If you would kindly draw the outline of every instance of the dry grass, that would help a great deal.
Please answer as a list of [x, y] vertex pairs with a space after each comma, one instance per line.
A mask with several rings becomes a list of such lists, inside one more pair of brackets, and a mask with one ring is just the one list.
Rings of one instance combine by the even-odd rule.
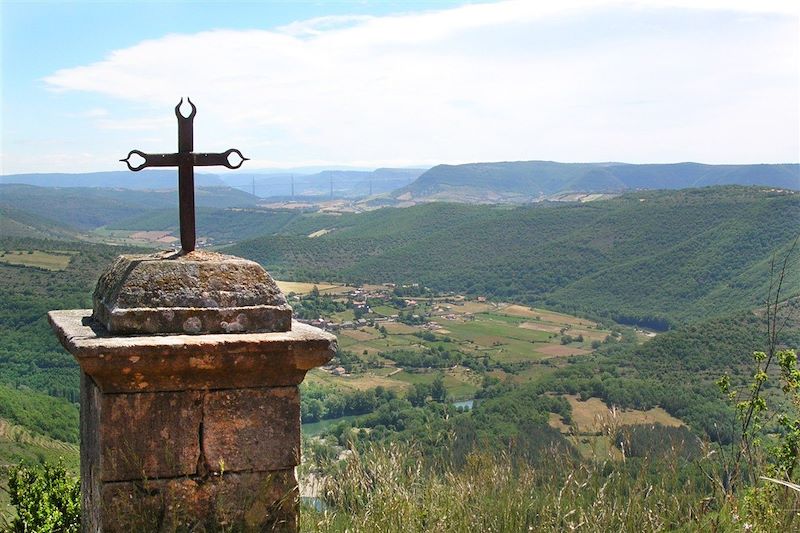
[[660, 424], [666, 426], [680, 426], [684, 425], [682, 421], [674, 417], [659, 407], [645, 411], [629, 409], [612, 409], [602, 400], [598, 398], [590, 398], [584, 402], [574, 395], [565, 395], [572, 409], [573, 427], [579, 432], [590, 432], [599, 431], [610, 426], [645, 424]]
[[343, 330], [337, 335], [349, 337], [358, 341], [371, 340], [380, 337], [380, 334], [376, 332], [368, 330]]
[[284, 294], [294, 293], [299, 295], [310, 294], [315, 285], [321, 293], [335, 292], [335, 291], [344, 288], [340, 285], [326, 284], [323, 283], [319, 284], [300, 282], [284, 281], [276, 280], [277, 285]]
[[37, 250], [31, 251], [3, 251], [0, 255], [0, 262], [13, 265], [33, 267], [53, 271], [60, 271], [65, 270], [68, 266], [75, 252], [66, 252], [60, 253], [48, 252], [44, 252]]
[[383, 324], [387, 332], [391, 334], [411, 334], [416, 332], [421, 331], [421, 328], [414, 327], [404, 324], [396, 322], [388, 322]]
[[576, 355], [585, 355], [591, 353], [591, 350], [586, 349], [574, 346], [557, 344], [548, 344], [550, 345], [535, 348], [537, 352], [548, 356], [557, 357], [564, 357]]
[[563, 326], [548, 324], [541, 323], [537, 322], [524, 322], [518, 325], [520, 328], [546, 332], [549, 333], [554, 333], [559, 334]]
[[569, 325], [591, 327], [595, 327], [597, 324], [589, 320], [551, 311], [540, 309], [527, 307], [515, 304], [511, 304], [500, 308], [498, 312], [512, 316], [516, 316], [526, 318], [536, 318], [541, 321]]
[[302, 531], [335, 532], [339, 531], [397, 533], [418, 532], [629, 531], [705, 530], [711, 523], [708, 504], [696, 496], [703, 492], [690, 480], [680, 479], [678, 471], [666, 458], [663, 475], [656, 479], [648, 475], [644, 465], [633, 469], [622, 463], [587, 462], [553, 450], [543, 450], [540, 465], [514, 464], [505, 454], [475, 453], [467, 456], [465, 466], [431, 465], [430, 458], [412, 445], [389, 445], [351, 454], [327, 480], [321, 494], [328, 507], [323, 513], [307, 509], [300, 515]]

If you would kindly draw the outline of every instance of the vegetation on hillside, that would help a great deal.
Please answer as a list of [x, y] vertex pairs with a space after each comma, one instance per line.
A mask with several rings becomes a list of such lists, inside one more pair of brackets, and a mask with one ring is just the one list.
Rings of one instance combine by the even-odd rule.
[[[753, 188], [723, 187], [672, 192], [639, 192], [612, 200], [587, 204], [507, 208], [434, 204], [402, 209], [386, 209], [355, 215], [301, 217], [286, 226], [279, 234], [239, 243], [225, 250], [256, 260], [278, 277], [314, 281], [419, 283], [439, 291], [454, 291], [509, 300], [659, 329], [756, 307], [766, 290], [769, 254], [785, 252], [797, 233], [796, 220], [800, 219], [800, 195]], [[800, 269], [791, 271], [787, 297], [800, 293]], [[325, 235], [311, 239], [306, 236], [319, 229], [330, 229]]]
[[[0, 184], [0, 208], [11, 208], [29, 213], [58, 226], [64, 226], [85, 230], [90, 230], [115, 222], [143, 214], [153, 209], [172, 208], [177, 205], [177, 190], [138, 190], [107, 188], [69, 187], [58, 188], [13, 184]], [[226, 187], [197, 187], [195, 191], [195, 202], [198, 207], [255, 207], [256, 197], [240, 190]]]

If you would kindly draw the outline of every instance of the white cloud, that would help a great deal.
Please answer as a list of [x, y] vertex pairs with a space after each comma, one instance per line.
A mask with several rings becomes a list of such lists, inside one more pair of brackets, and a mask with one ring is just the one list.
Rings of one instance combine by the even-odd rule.
[[195, 128], [197, 150], [215, 150], [236, 146], [253, 159], [252, 168], [314, 162], [371, 165], [530, 159], [658, 161], [697, 160], [716, 162], [797, 160], [799, 66], [797, 2], [766, 1], [666, 0], [655, 2], [594, 2], [573, 0], [562, 2], [515, 1], [385, 17], [329, 17], [299, 22], [273, 30], [217, 30], [188, 35], [170, 35], [114, 52], [98, 63], [60, 70], [44, 79], [52, 91], [97, 93], [134, 104], [144, 117], [96, 115], [96, 128], [163, 129], [166, 136], [174, 137], [172, 110], [179, 96], [190, 95], [199, 107]]

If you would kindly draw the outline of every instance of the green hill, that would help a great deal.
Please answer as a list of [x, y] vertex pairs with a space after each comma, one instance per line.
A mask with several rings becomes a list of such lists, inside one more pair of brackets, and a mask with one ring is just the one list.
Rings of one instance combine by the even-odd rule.
[[59, 225], [43, 217], [35, 215], [29, 212], [16, 209], [10, 207], [0, 206], [0, 235], [7, 237], [24, 237], [73, 240], [77, 238], [76, 231], [70, 228]]
[[755, 165], [707, 165], [696, 163], [658, 164], [582, 163], [562, 163], [546, 161], [522, 161], [517, 162], [477, 163], [458, 165], [439, 165], [427, 171], [411, 184], [395, 192], [393, 196], [405, 199], [471, 202], [526, 202], [567, 192], [617, 192], [646, 189], [675, 189], [721, 185], [755, 185], [794, 189], [800, 189], [800, 164]]
[[[214, 243], [227, 243], [272, 234], [281, 230], [289, 223], [303, 214], [297, 210], [288, 210], [245, 208], [233, 208], [221, 209], [206, 207], [201, 207], [196, 210], [196, 229], [198, 236], [203, 237]], [[112, 230], [149, 231], [163, 231], [178, 235], [179, 219], [177, 208], [151, 210], [136, 216], [109, 224], [105, 229]]]
[[[490, 296], [661, 328], [674, 324], [756, 307], [765, 291], [769, 256], [786, 248], [798, 234], [800, 196], [791, 192], [777, 192], [762, 188], [717, 187], [701, 189], [631, 193], [609, 201], [562, 205], [542, 204], [512, 208], [433, 203], [404, 209], [388, 208], [362, 214], [335, 216], [316, 215], [299, 218], [286, 225], [279, 234], [239, 243], [225, 250], [257, 260], [278, 276], [312, 281], [326, 279], [354, 282], [422, 283], [436, 289]], [[795, 269], [787, 286], [794, 295], [800, 292], [800, 273]], [[320, 228], [330, 231], [312, 240], [306, 236]]]
[[23, 426], [36, 433], [68, 442], [78, 442], [78, 398], [79, 375], [77, 363], [59, 344], [47, 322], [46, 313], [52, 309], [91, 308], [91, 294], [101, 271], [120, 253], [131, 253], [132, 249], [76, 242], [15, 238], [1, 236], [0, 251], [22, 251], [55, 253], [60, 252], [69, 258], [64, 269], [47, 269], [0, 261], [0, 417]]
[[[77, 188], [85, 188], [90, 187], [136, 189], [142, 190], [153, 189], [168, 189], [176, 187], [177, 177], [175, 170], [155, 169], [146, 169], [134, 174], [127, 170], [84, 173], [42, 173], [12, 174], [0, 176], [0, 184], [24, 184], [42, 187]], [[199, 186], [218, 187], [226, 185], [220, 176], [213, 174], [195, 173], [195, 184]]]
[[[78, 187], [69, 187], [61, 188], [11, 184], [7, 185], [0, 184], [0, 208], [11, 208], [46, 218], [54, 224], [88, 230], [136, 216], [140, 216], [153, 209], [169, 208], [177, 205], [177, 191], [173, 189], [144, 191], [140, 190]], [[228, 187], [197, 187], [195, 191], [195, 202], [198, 207], [251, 207], [256, 205], [256, 198], [248, 193]]]

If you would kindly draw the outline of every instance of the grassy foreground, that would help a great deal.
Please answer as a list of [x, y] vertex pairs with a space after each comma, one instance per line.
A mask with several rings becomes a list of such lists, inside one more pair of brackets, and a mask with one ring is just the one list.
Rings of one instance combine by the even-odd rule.
[[413, 531], [459, 532], [582, 531], [788, 531], [800, 525], [798, 493], [784, 487], [766, 485], [733, 498], [715, 492], [713, 483], [698, 470], [681, 458], [679, 451], [658, 460], [628, 459], [622, 462], [588, 461], [557, 451], [547, 452], [537, 466], [516, 462], [506, 453], [493, 454], [481, 453], [468, 455], [465, 464], [459, 467], [432, 465], [415, 447], [379, 446], [352, 455], [328, 478], [320, 495], [325, 504], [323, 510], [304, 507], [301, 516], [301, 530], [325, 532], [356, 531], [406, 532]]

